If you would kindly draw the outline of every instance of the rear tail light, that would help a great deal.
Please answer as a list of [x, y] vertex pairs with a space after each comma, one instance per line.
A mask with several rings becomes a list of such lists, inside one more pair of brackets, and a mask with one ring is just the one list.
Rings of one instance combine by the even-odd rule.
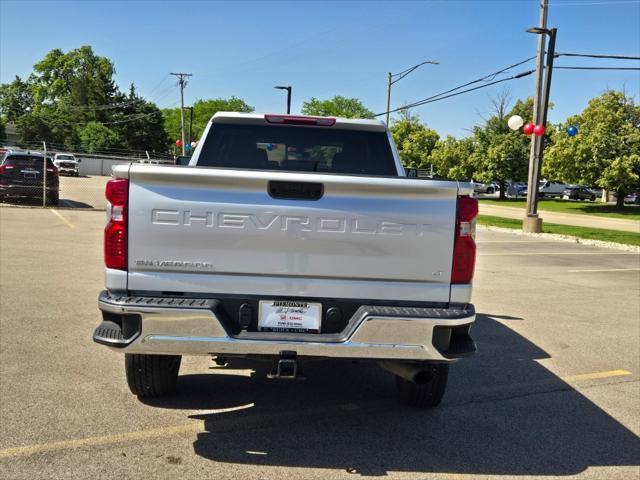
[[304, 116], [283, 115], [265, 114], [264, 117], [268, 123], [277, 124], [305, 125], [326, 126], [333, 126], [336, 122], [335, 118], [326, 117]]
[[10, 170], [14, 169], [14, 166], [10, 165], [4, 165], [0, 166], [0, 174], [3, 173], [4, 173], [8, 170]]
[[129, 183], [128, 179], [116, 178], [108, 181], [106, 187], [106, 191], [108, 222], [105, 228], [104, 235], [104, 249], [105, 267], [120, 270], [127, 270], [127, 231], [128, 227], [127, 210], [129, 187]]
[[47, 168], [47, 172], [52, 172], [54, 176], [59, 176], [59, 172], [58, 168], [54, 166], [55, 167], [49, 168]]
[[475, 236], [475, 219], [478, 214], [478, 202], [477, 198], [466, 196], [459, 196], [457, 203], [456, 226], [453, 256], [453, 260], [451, 284], [467, 284], [472, 282], [474, 272], [476, 251]]

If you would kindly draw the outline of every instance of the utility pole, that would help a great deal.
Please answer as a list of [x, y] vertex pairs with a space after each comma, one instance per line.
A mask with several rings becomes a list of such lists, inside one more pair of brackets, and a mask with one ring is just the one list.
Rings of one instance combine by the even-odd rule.
[[[531, 139], [528, 179], [526, 210], [525, 217], [523, 223], [523, 231], [538, 233], [542, 230], [542, 219], [538, 217], [537, 206], [539, 167], [540, 167], [537, 156], [538, 148], [538, 144], [542, 144], [543, 140], [543, 136], [533, 135]], [[541, 109], [544, 68], [544, 60], [546, 37], [545, 35], [539, 35], [538, 38], [536, 68], [535, 85], [533, 105], [533, 122], [536, 126], [541, 123]], [[547, 29], [548, 4], [548, 0], [540, 0], [540, 9], [539, 28], [543, 29]]]
[[184, 97], [183, 92], [186, 85], [186, 78], [193, 75], [189, 73], [175, 73], [171, 72], [171, 74], [179, 78], [180, 91], [181, 103], [181, 130], [182, 152], [182, 156], [186, 156], [185, 147], [185, 142], [186, 140], [185, 133], [184, 104]]

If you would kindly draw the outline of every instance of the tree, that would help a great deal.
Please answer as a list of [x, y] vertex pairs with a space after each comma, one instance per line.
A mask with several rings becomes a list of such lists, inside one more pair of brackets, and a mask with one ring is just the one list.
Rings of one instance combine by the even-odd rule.
[[492, 100], [493, 106], [493, 111], [491, 116], [485, 119], [485, 125], [474, 127], [473, 131], [474, 143], [476, 147], [471, 160], [475, 168], [474, 179], [486, 182], [496, 181], [500, 183], [500, 198], [505, 199], [506, 185], [507, 180], [520, 181], [526, 178], [528, 169], [530, 145], [530, 138], [520, 133], [511, 131], [507, 124], [508, 118], [513, 115], [519, 115], [525, 119], [532, 119], [533, 102], [530, 98], [524, 101], [518, 100], [512, 109], [508, 109], [509, 99], [509, 92], [503, 92]]
[[95, 55], [91, 46], [86, 45], [79, 48], [65, 53], [58, 49], [51, 50], [44, 59], [34, 65], [34, 75], [30, 80], [34, 85], [33, 89], [36, 108], [43, 108], [59, 102], [65, 105], [76, 107], [104, 106], [118, 93], [113, 78], [115, 68], [112, 62], [108, 58]]
[[[196, 140], [200, 138], [207, 124], [213, 115], [218, 112], [241, 112], [250, 113], [254, 111], [253, 107], [247, 104], [241, 99], [234, 96], [228, 99], [221, 98], [205, 100], [200, 99], [195, 102], [193, 106], [193, 125], [191, 135], [192, 139]], [[167, 141], [171, 144], [177, 139], [181, 138], [181, 131], [180, 108], [162, 110]], [[190, 110], [185, 109], [185, 125], [186, 133], [188, 134]]]
[[473, 154], [475, 150], [474, 140], [470, 137], [464, 138], [459, 140], [452, 136], [448, 136], [436, 143], [428, 159], [429, 163], [433, 165], [435, 175], [445, 178], [457, 180], [467, 180], [473, 178], [476, 170]]
[[6, 121], [13, 122], [26, 113], [32, 108], [34, 100], [29, 83], [24, 81], [18, 76], [10, 83], [0, 85], [0, 114]]
[[106, 149], [111, 149], [115, 147], [121, 147], [121, 141], [117, 133], [113, 131], [104, 125], [96, 122], [90, 122], [79, 130], [79, 136], [82, 149], [90, 153], [99, 152]]
[[[50, 50], [41, 61], [35, 63], [33, 72], [25, 81], [19, 77], [7, 84], [0, 85], [0, 115], [6, 120], [15, 122], [22, 141], [45, 140], [54, 144], [63, 144], [69, 149], [75, 149], [83, 145], [99, 145], [103, 149], [107, 145], [117, 145], [123, 148], [139, 150], [163, 151], [167, 148], [161, 112], [154, 104], [146, 101], [137, 94], [133, 85], [127, 95], [121, 93], [114, 81], [115, 68], [110, 59], [95, 54], [89, 45], [65, 53], [59, 49]], [[105, 129], [98, 129], [96, 125], [103, 125]]]
[[122, 141], [124, 147], [133, 150], [166, 151], [166, 134], [164, 128], [164, 121], [162, 113], [155, 104], [146, 101], [136, 93], [135, 86], [131, 84], [128, 95], [119, 95], [117, 102], [122, 105], [115, 112], [112, 118], [113, 122], [110, 126]]
[[429, 157], [439, 139], [439, 135], [434, 131], [421, 122], [419, 117], [406, 112], [399, 120], [394, 121], [390, 129], [393, 138], [404, 166], [412, 168], [427, 168], [430, 164]]
[[304, 115], [310, 115], [336, 117], [349, 118], [373, 118], [374, 113], [365, 107], [359, 99], [355, 98], [349, 98], [341, 96], [334, 96], [332, 99], [320, 100], [313, 97], [308, 101], [304, 102], [301, 111]]
[[[618, 209], [624, 207], [623, 199], [627, 192], [639, 181], [640, 167], [640, 106], [635, 105], [634, 99], [623, 92], [610, 90], [595, 98], [591, 99], [582, 113], [568, 118], [553, 135], [554, 145], [546, 152], [543, 168], [543, 174], [565, 182], [599, 186], [616, 192]], [[578, 134], [572, 138], [564, 132], [568, 126], [578, 126]]]

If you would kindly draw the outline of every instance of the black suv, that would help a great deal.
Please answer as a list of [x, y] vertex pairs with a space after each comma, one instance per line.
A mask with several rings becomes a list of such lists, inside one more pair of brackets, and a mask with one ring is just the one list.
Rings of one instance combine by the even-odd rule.
[[565, 189], [562, 194], [562, 199], [582, 200], [586, 200], [595, 201], [596, 197], [595, 193], [587, 187], [577, 186], [572, 186]]
[[[38, 153], [7, 151], [0, 164], [0, 201], [9, 196], [36, 198], [42, 201], [44, 184], [44, 177], [43, 173], [45, 160], [43, 155]], [[53, 163], [50, 157], [46, 157], [46, 204], [57, 206], [59, 202], [59, 179], [58, 170]]]

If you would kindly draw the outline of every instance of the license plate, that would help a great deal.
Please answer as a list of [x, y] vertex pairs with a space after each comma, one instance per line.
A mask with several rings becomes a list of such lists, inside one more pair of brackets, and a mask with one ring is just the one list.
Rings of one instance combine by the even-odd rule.
[[312, 303], [301, 301], [268, 300], [259, 302], [259, 314], [258, 331], [283, 332], [308, 333], [320, 333], [321, 327], [321, 317], [322, 307], [320, 303]]

